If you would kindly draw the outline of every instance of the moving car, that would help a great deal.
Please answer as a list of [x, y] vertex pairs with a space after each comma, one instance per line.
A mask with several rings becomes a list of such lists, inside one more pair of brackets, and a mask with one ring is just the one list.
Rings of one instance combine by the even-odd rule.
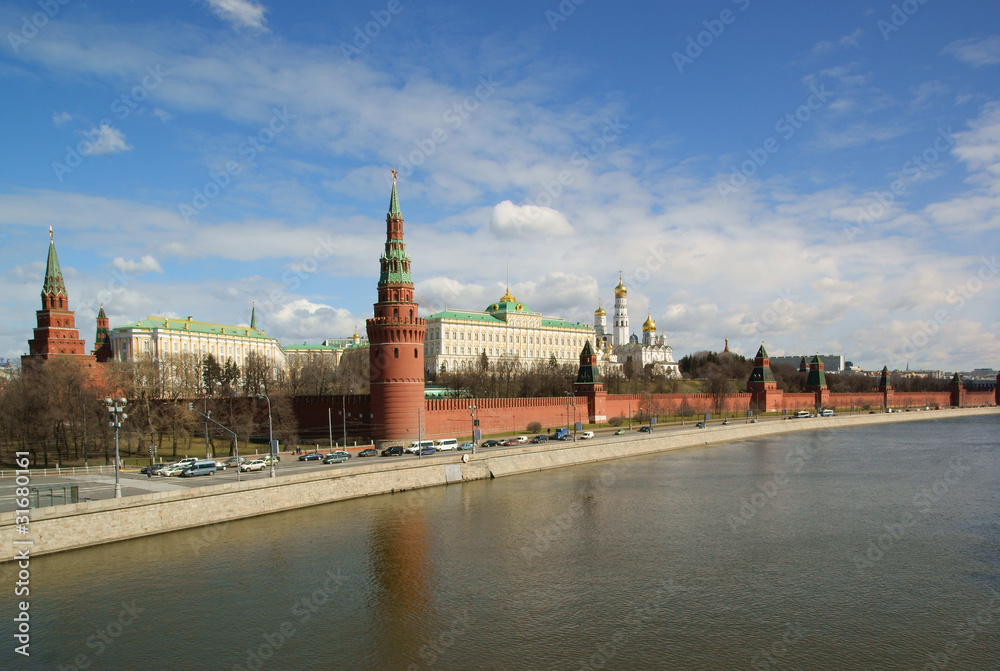
[[528, 442], [528, 438], [525, 436], [517, 436], [512, 440], [514, 440], [518, 443], [524, 443]]
[[548, 437], [545, 435], [537, 435], [529, 442], [536, 444], [548, 441]]
[[701, 429], [706, 428], [706, 423], [703, 421], [699, 421], [698, 423], [697, 421], [696, 427]]
[[228, 469], [230, 467], [235, 467], [241, 464], [246, 463], [246, 459], [242, 457], [237, 457], [233, 456], [228, 458], [223, 461], [217, 462], [217, 469], [224, 470]]
[[159, 475], [167, 477], [178, 476], [183, 470], [189, 466], [189, 463], [180, 464], [179, 462], [177, 463], [170, 464], [160, 469], [158, 473]]
[[382, 457], [391, 456], [400, 456], [404, 454], [404, 448], [399, 445], [391, 446], [382, 450], [381, 455]]
[[167, 465], [162, 463], [160, 464], [155, 464], [150, 466], [146, 466], [140, 469], [140, 473], [145, 474], [149, 473], [152, 474], [156, 474]]
[[626, 432], [627, 431], [623, 428], [616, 430], [614, 434], [615, 435], [624, 435]]
[[298, 461], [302, 461], [323, 460], [324, 455], [319, 452], [310, 453], [304, 454], [298, 457]]
[[594, 439], [594, 433], [591, 431], [584, 431], [580, 436], [580, 440]]
[[516, 438], [512, 438], [506, 440], [501, 443], [501, 445], [506, 446], [515, 446], [520, 444], [520, 440], [519, 442]]
[[240, 466], [240, 470], [244, 472], [261, 471], [265, 469], [267, 465], [263, 459], [255, 459]]
[[419, 455], [427, 455], [434, 454], [437, 450], [432, 446], [428, 446], [420, 449]]
[[203, 475], [212, 475], [217, 470], [217, 466], [214, 460], [208, 459], [210, 460], [199, 460], [187, 467], [178, 475], [181, 477], [193, 477]]
[[722, 425], [728, 425], [730, 424], [730, 420], [728, 418], [723, 420]]
[[648, 426], [641, 426], [638, 430], [639, 432], [650, 433], [652, 432], [652, 427], [647, 425]]
[[360, 457], [370, 457], [378, 455], [378, 451], [373, 448], [368, 448], [359, 452], [357, 456]]
[[493, 447], [501, 445], [501, 441], [490, 439], [485, 441], [480, 445], [483, 447]]
[[457, 450], [464, 451], [474, 450], [474, 444], [471, 442], [465, 442], [458, 446]]
[[276, 463], [280, 462], [280, 458], [278, 455], [274, 455], [269, 454], [260, 458], [265, 462], [265, 465], [269, 465], [272, 461]]
[[404, 451], [411, 454], [417, 454], [421, 448], [432, 447], [434, 446], [434, 441], [428, 440], [423, 441], [413, 441]]
[[456, 449], [458, 445], [457, 439], [451, 438], [453, 439], [441, 439], [436, 442], [435, 447], [438, 451], [448, 451]]
[[327, 464], [342, 463], [347, 461], [349, 457], [346, 452], [334, 452], [323, 458], [322, 463]]

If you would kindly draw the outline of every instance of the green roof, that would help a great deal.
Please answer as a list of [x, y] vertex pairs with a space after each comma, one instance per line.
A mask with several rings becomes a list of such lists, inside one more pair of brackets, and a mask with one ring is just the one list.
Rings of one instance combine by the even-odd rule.
[[395, 173], [394, 171], [389, 210], [387, 214], [388, 218], [402, 218], [401, 212], [399, 207], [396, 188], [395, 177]]
[[[444, 319], [479, 322], [490, 324], [507, 324], [504, 320], [488, 312], [484, 312], [457, 310], [447, 310], [429, 315], [426, 319]], [[578, 323], [568, 322], [564, 319], [542, 317], [541, 322], [542, 327], [565, 328], [592, 331], [592, 327]]]
[[130, 329], [149, 330], [156, 329], [190, 333], [227, 335], [272, 340], [276, 339], [265, 336], [263, 332], [244, 326], [223, 325], [178, 318], [168, 318], [151, 316], [142, 320], [113, 328], [112, 331], [118, 332]]
[[368, 348], [369, 344], [367, 340], [363, 340], [357, 345], [351, 344], [331, 344], [327, 345], [321, 344], [309, 344], [305, 343], [285, 346], [281, 347], [285, 351], [333, 351]]
[[68, 296], [54, 245], [54, 241], [50, 237], [50, 243], [45, 274], [45, 281], [43, 286], [42, 295], [56, 295], [60, 294]]

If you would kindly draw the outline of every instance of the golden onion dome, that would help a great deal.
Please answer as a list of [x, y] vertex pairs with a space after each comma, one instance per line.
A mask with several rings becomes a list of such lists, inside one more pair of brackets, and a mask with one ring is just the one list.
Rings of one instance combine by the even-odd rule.
[[650, 313], [642, 327], [643, 332], [655, 332], [656, 328], [656, 324], [652, 319]]
[[606, 316], [606, 312], [602, 309], [604, 308], [599, 306], [599, 307], [594, 313], [595, 316]]
[[619, 284], [615, 288], [615, 293], [616, 297], [625, 297], [627, 293], [627, 289], [622, 281], [621, 273], [620, 278]]
[[505, 302], [516, 303], [516, 298], [511, 295], [509, 291], [509, 287], [505, 290], [505, 294], [501, 297], [500, 301], [501, 303]]

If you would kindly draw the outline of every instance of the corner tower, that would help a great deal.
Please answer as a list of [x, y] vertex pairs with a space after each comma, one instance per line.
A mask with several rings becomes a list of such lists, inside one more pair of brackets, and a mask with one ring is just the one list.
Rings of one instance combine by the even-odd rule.
[[58, 357], [74, 357], [86, 364], [92, 364], [94, 359], [85, 353], [85, 341], [79, 337], [79, 331], [75, 325], [75, 313], [69, 309], [68, 295], [55, 249], [52, 228], [49, 228], [50, 240], [44, 282], [41, 294], [41, 310], [36, 311], [37, 326], [33, 329], [33, 337], [29, 342], [29, 354], [22, 357], [22, 364]]
[[409, 258], [406, 254], [403, 238], [403, 221], [396, 193], [396, 171], [392, 170], [393, 182], [386, 222], [387, 232], [384, 252], [380, 259], [380, 276], [378, 284], [378, 302], [374, 304], [374, 316], [365, 322], [369, 341], [371, 409], [374, 435], [379, 440], [395, 440], [416, 437], [419, 421], [427, 421], [417, 416], [424, 409], [424, 342], [426, 334], [426, 321], [418, 316], [418, 306], [414, 300]]
[[751, 410], [760, 413], [781, 409], [783, 392], [777, 388], [777, 383], [770, 368], [769, 357], [762, 342], [754, 360], [754, 367], [747, 382], [747, 391], [751, 393]]

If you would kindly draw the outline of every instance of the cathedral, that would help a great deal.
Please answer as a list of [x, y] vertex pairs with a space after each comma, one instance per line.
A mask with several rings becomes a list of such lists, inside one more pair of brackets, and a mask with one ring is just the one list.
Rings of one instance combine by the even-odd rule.
[[594, 327], [598, 360], [604, 371], [631, 361], [637, 370], [652, 364], [655, 373], [659, 373], [671, 378], [681, 378], [679, 367], [674, 360], [671, 347], [667, 343], [666, 335], [656, 335], [656, 325], [649, 314], [642, 327], [642, 340], [630, 332], [627, 302], [627, 291], [620, 274], [619, 283], [615, 288], [614, 312], [611, 332], [608, 328], [606, 311], [600, 305], [595, 312]]

